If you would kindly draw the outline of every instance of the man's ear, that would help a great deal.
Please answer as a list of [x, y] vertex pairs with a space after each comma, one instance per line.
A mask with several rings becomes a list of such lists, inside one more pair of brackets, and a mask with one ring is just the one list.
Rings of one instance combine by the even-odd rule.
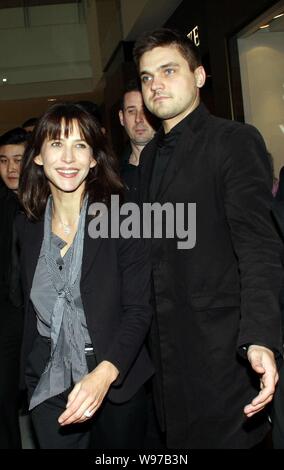
[[124, 122], [123, 111], [121, 110], [119, 110], [119, 117], [120, 123], [124, 128]]
[[34, 162], [38, 165], [42, 166], [43, 164], [42, 158], [40, 153], [39, 156], [38, 154], [35, 158], [34, 156]]
[[200, 88], [201, 88], [204, 86], [206, 79], [206, 74], [205, 70], [203, 66], [198, 66], [194, 71], [195, 82], [197, 87]]

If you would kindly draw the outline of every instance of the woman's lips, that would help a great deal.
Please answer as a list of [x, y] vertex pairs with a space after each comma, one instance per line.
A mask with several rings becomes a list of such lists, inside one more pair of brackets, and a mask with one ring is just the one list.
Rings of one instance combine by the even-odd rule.
[[63, 177], [66, 178], [72, 178], [76, 177], [79, 171], [80, 170], [75, 169], [71, 169], [65, 170], [61, 169], [57, 169], [58, 174]]

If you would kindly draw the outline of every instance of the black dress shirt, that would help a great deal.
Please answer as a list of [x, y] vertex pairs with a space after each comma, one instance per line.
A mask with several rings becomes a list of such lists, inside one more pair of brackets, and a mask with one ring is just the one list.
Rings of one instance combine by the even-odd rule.
[[173, 154], [178, 139], [186, 125], [190, 115], [185, 117], [182, 121], [172, 128], [170, 132], [166, 134], [163, 131], [158, 142], [158, 148], [155, 156], [155, 160], [153, 164], [153, 168], [150, 185], [149, 192], [149, 197], [152, 202], [156, 200], [166, 169]]

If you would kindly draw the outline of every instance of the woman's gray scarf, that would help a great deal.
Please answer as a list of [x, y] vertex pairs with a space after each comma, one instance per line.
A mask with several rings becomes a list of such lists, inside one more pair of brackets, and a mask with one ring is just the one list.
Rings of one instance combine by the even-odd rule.
[[63, 392], [74, 383], [78, 382], [82, 377], [88, 373], [85, 354], [85, 345], [84, 336], [80, 319], [74, 302], [73, 293], [73, 288], [77, 278], [81, 273], [87, 203], [87, 196], [84, 200], [79, 219], [77, 232], [72, 245], [72, 259], [70, 265], [70, 269], [63, 280], [55, 259], [50, 256], [51, 236], [51, 217], [46, 216], [52, 211], [52, 197], [49, 197], [45, 213], [44, 228], [44, 252], [47, 268], [51, 278], [54, 287], [57, 292], [58, 296], [54, 306], [51, 318], [51, 352], [49, 361], [38, 383], [31, 400], [29, 409], [33, 408], [47, 399]]

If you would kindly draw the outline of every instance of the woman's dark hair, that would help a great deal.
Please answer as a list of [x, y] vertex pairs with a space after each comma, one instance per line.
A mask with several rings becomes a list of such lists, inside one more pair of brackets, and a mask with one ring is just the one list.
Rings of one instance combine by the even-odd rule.
[[100, 128], [88, 112], [79, 105], [71, 103], [58, 103], [51, 106], [42, 116], [39, 120], [35, 128], [30, 142], [27, 147], [24, 155], [19, 185], [18, 196], [29, 218], [35, 220], [39, 220], [43, 215], [50, 192], [49, 182], [45, 175], [43, 167], [38, 165], [34, 162], [34, 158], [40, 154], [42, 146], [46, 138], [53, 140], [59, 139], [61, 134], [62, 124], [64, 124], [64, 134], [66, 138], [72, 130], [75, 120], [78, 124], [80, 131], [82, 137], [92, 149], [97, 163], [95, 167], [91, 168], [86, 179], [85, 193], [88, 194], [90, 202], [102, 202], [109, 204], [112, 193], [113, 194], [123, 195], [123, 185], [118, 174], [118, 162]]
[[173, 46], [177, 48], [181, 54], [188, 63], [189, 67], [192, 72], [199, 66], [201, 65], [201, 59], [199, 49], [195, 46], [194, 42], [185, 35], [176, 30], [167, 28], [161, 28], [150, 32], [145, 32], [135, 43], [133, 51], [133, 58], [138, 70], [139, 70], [139, 63], [141, 58], [144, 53], [148, 52], [157, 47]]

